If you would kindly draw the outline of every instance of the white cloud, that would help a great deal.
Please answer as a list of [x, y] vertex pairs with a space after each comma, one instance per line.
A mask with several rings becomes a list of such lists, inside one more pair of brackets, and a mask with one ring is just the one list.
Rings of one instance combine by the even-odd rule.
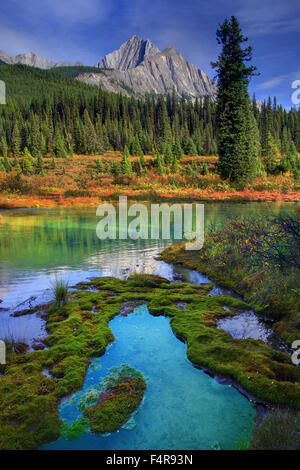
[[293, 81], [297, 79], [300, 79], [300, 70], [298, 70], [298, 71], [280, 75], [259, 84], [257, 88], [262, 89], [268, 89], [273, 88], [279, 85], [284, 82], [290, 82], [290, 86], [291, 86]]
[[12, 28], [7, 27], [0, 25], [0, 39], [1, 49], [5, 52], [10, 55], [14, 55], [25, 52], [33, 51], [41, 55], [43, 54], [47, 54], [47, 50], [42, 47], [39, 47], [39, 51], [37, 51], [37, 43], [36, 39], [32, 38], [26, 33], [18, 31]]
[[244, 6], [237, 6], [235, 12], [237, 16], [247, 27], [247, 33], [255, 35], [263, 35], [271, 33], [283, 33], [299, 31], [300, 29], [300, 5], [298, 0], [292, 0], [283, 2], [282, 0], [247, 0]]

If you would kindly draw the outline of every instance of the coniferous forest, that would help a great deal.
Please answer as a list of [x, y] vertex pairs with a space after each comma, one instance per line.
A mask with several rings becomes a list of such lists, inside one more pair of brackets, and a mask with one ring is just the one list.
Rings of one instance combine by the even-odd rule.
[[[1, 167], [8, 171], [10, 167], [5, 157], [14, 156], [15, 164], [22, 153], [29, 154], [35, 158], [42, 158], [46, 155], [57, 157], [66, 157], [75, 153], [87, 155], [100, 154], [108, 150], [122, 151], [127, 146], [131, 155], [155, 154], [160, 153], [171, 159], [174, 153], [176, 158], [180, 158], [181, 154], [192, 155], [217, 155], [216, 102], [206, 97], [192, 102], [183, 96], [179, 98], [173, 93], [166, 96], [148, 96], [141, 98], [130, 98], [105, 91], [82, 83], [66, 75], [72, 75], [72, 67], [59, 69], [55, 71], [45, 71], [22, 65], [2, 65], [0, 69], [0, 77], [6, 84], [8, 97], [6, 106], [0, 108], [0, 139]], [[260, 157], [268, 174], [279, 174], [286, 171], [291, 171], [298, 177], [299, 167], [297, 156], [300, 149], [300, 110], [292, 109], [288, 111], [276, 102], [276, 97], [259, 104], [253, 96], [252, 108], [258, 127], [259, 133], [257, 137]]]

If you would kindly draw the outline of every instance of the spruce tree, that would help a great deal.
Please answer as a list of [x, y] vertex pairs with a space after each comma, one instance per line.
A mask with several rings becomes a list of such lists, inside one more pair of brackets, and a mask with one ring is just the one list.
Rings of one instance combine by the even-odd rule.
[[3, 161], [6, 171], [9, 172], [12, 170], [12, 166], [9, 160], [8, 159], [7, 155], [5, 155]]
[[93, 124], [90, 118], [89, 113], [87, 109], [86, 110], [85, 108], [83, 117], [84, 121], [83, 134], [83, 140], [84, 152], [87, 154], [94, 154], [96, 153], [98, 149], [98, 145], [96, 132]]
[[257, 176], [259, 140], [258, 130], [248, 92], [249, 77], [254, 75], [256, 68], [252, 66], [247, 67], [245, 63], [252, 59], [252, 49], [249, 45], [243, 50], [242, 46], [248, 39], [242, 35], [238, 21], [233, 15], [230, 20], [226, 19], [217, 31], [217, 42], [222, 45], [222, 51], [217, 61], [211, 65], [217, 70], [218, 84], [217, 109], [218, 143], [219, 160], [217, 169], [221, 177], [243, 187]]
[[23, 152], [21, 156], [21, 165], [22, 173], [25, 175], [32, 175], [34, 172], [34, 160], [29, 151], [27, 147], [25, 147]]
[[176, 156], [173, 156], [172, 162], [171, 165], [171, 173], [177, 173], [179, 172], [179, 168], [178, 163]]
[[131, 143], [130, 147], [130, 151], [131, 155], [136, 156], [141, 156], [143, 155], [143, 151], [141, 147], [140, 141], [138, 137], [135, 137]]
[[44, 173], [44, 163], [43, 158], [41, 154], [42, 153], [39, 153], [37, 159], [35, 171], [36, 171], [36, 174], [41, 175], [45, 174]]
[[184, 155], [184, 153], [179, 141], [177, 139], [173, 145], [172, 152], [177, 158], [178, 159], [182, 158]]
[[20, 155], [21, 147], [21, 139], [19, 127], [17, 122], [16, 122], [13, 129], [12, 138], [12, 142], [11, 147], [12, 145], [12, 151], [14, 156], [17, 157]]
[[114, 176], [118, 176], [122, 170], [122, 166], [121, 168], [117, 161], [114, 160], [111, 165], [110, 167], [108, 162], [107, 164], [107, 168], [112, 175]]
[[165, 163], [168, 165], [172, 163], [173, 159], [173, 153], [172, 146], [169, 144], [168, 144], [165, 149]]
[[188, 144], [187, 151], [187, 155], [192, 156], [197, 156], [197, 149], [195, 144], [193, 140], [191, 139], [190, 139]]
[[60, 131], [57, 128], [55, 135], [55, 155], [58, 157], [67, 158], [67, 151], [66, 149], [64, 140], [62, 135]]
[[7, 142], [4, 136], [3, 138], [2, 136], [0, 144], [1, 148], [1, 153], [4, 158], [7, 157], [8, 153], [8, 147]]
[[52, 157], [51, 163], [50, 165], [51, 169], [56, 169], [57, 165], [56, 164], [56, 160], [53, 154]]
[[164, 161], [162, 156], [158, 154], [157, 157], [157, 171], [158, 175], [162, 176], [165, 172], [164, 165]]
[[129, 158], [129, 151], [127, 145], [124, 149], [124, 152], [123, 157], [121, 163], [121, 170], [122, 174], [130, 174], [132, 173], [132, 169], [131, 164]]

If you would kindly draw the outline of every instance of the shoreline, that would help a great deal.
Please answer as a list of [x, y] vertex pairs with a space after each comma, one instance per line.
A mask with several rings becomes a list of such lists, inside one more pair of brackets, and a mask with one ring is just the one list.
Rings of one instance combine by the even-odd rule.
[[[240, 295], [250, 306], [255, 313], [263, 316], [267, 319], [272, 321], [273, 325], [272, 328], [275, 334], [279, 336], [288, 347], [294, 340], [298, 338], [296, 329], [297, 317], [296, 313], [297, 309], [295, 302], [295, 314], [291, 309], [290, 304], [284, 299], [271, 303], [264, 301], [263, 303], [261, 298], [256, 296], [255, 291], [255, 285], [249, 284], [243, 285], [244, 280], [250, 277], [249, 273], [245, 272], [241, 274], [242, 278], [236, 278], [224, 269], [220, 269], [218, 265], [208, 263], [207, 253], [203, 256], [196, 256], [191, 252], [185, 250], [183, 242], [178, 242], [166, 247], [160, 254], [157, 259], [171, 264], [184, 266], [208, 277], [214, 282], [225, 288], [230, 289]], [[279, 313], [286, 311], [285, 315]]]
[[11, 209], [32, 209], [36, 208], [45, 209], [58, 208], [65, 209], [70, 208], [95, 207], [104, 202], [117, 202], [120, 196], [127, 196], [129, 201], [161, 202], [180, 203], [233, 203], [240, 204], [252, 202], [271, 203], [300, 203], [300, 193], [271, 193], [266, 191], [256, 192], [251, 191], [247, 192], [233, 193], [229, 192], [207, 193], [186, 195], [177, 191], [176, 194], [169, 193], [165, 195], [158, 192], [148, 191], [119, 191], [106, 195], [100, 195], [96, 197], [69, 197], [65, 198], [61, 195], [50, 197], [35, 195], [30, 196], [20, 195], [0, 195], [0, 210]]

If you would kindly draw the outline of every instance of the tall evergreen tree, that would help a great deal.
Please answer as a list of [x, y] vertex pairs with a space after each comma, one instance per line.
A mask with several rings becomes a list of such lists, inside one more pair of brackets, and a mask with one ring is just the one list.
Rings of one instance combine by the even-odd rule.
[[44, 173], [44, 163], [43, 158], [41, 154], [42, 153], [39, 153], [37, 158], [36, 165], [36, 169], [35, 167], [36, 173], [36, 174], [43, 175]]
[[188, 144], [187, 151], [187, 155], [192, 156], [196, 156], [197, 154], [197, 149], [195, 144], [193, 140], [191, 139], [190, 139]]
[[34, 160], [29, 151], [27, 147], [25, 147], [23, 152], [21, 156], [21, 169], [23, 174], [26, 175], [30, 175], [34, 173]]
[[172, 152], [177, 158], [178, 159], [182, 158], [184, 155], [184, 153], [179, 141], [177, 140], [176, 140], [172, 148]]
[[2, 155], [4, 158], [7, 157], [8, 151], [7, 141], [6, 141], [5, 137], [2, 137], [0, 143], [1, 150], [0, 150]]
[[241, 45], [249, 39], [243, 36], [237, 19], [233, 15], [230, 20], [226, 19], [217, 31], [217, 42], [222, 45], [222, 51], [217, 61], [211, 65], [217, 70], [218, 82], [217, 113], [218, 137], [218, 150], [219, 156], [218, 171], [222, 178], [243, 186], [253, 180], [257, 173], [258, 163], [259, 138], [258, 130], [248, 92], [249, 77], [254, 75], [256, 68], [252, 66], [247, 67], [245, 63], [252, 59], [252, 49], [249, 45], [244, 50]]
[[168, 165], [172, 163], [173, 157], [173, 152], [171, 144], [168, 144], [165, 149], [165, 163]]
[[130, 174], [132, 173], [132, 169], [131, 164], [129, 158], [129, 151], [127, 145], [124, 149], [124, 152], [123, 157], [121, 163], [121, 170], [122, 174]]
[[174, 155], [172, 160], [171, 167], [171, 173], [177, 173], [179, 172], [179, 168], [177, 159], [175, 155]]
[[21, 148], [21, 139], [20, 132], [18, 124], [18, 122], [16, 122], [13, 129], [12, 138], [12, 143], [11, 143], [13, 155], [17, 158], [20, 154]]

